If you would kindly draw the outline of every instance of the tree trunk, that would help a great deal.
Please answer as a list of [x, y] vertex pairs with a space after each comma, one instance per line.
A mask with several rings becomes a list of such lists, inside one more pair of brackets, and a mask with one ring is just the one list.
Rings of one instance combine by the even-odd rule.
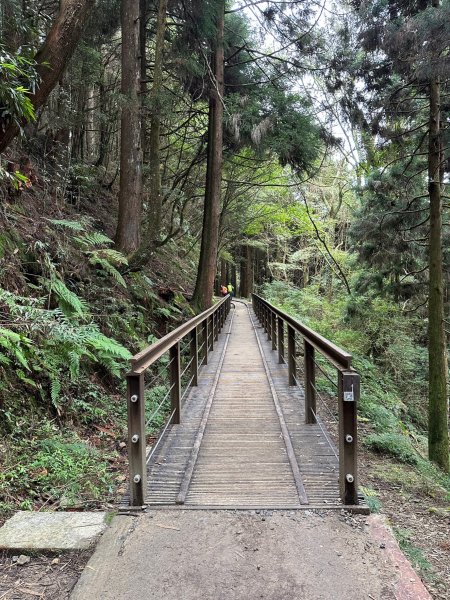
[[153, 84], [150, 96], [150, 124], [149, 147], [149, 190], [150, 196], [149, 200], [148, 241], [153, 248], [159, 240], [161, 230], [162, 210], [161, 177], [160, 171], [161, 167], [160, 139], [161, 117], [161, 94], [163, 83], [163, 54], [166, 25], [166, 17], [168, 0], [160, 0], [158, 9], [154, 67], [153, 78]]
[[139, 10], [139, 0], [122, 0], [121, 14], [122, 30], [122, 72], [121, 91], [124, 98], [121, 120], [120, 173], [119, 210], [116, 237], [116, 245], [125, 255], [130, 255], [138, 250], [140, 243], [140, 238], [142, 203], [142, 158], [141, 135], [140, 103]]
[[252, 246], [247, 245], [246, 248], [247, 273], [247, 296], [250, 297], [253, 292], [254, 288], [254, 250]]
[[220, 285], [225, 287], [228, 283], [227, 278], [227, 264], [225, 260], [221, 258], [220, 265], [220, 274], [221, 272], [220, 279]]
[[224, 34], [224, 4], [218, 13], [216, 46], [213, 57], [214, 79], [210, 95], [209, 110], [207, 165], [202, 238], [196, 285], [192, 302], [197, 309], [204, 310], [211, 306], [216, 269], [218, 244], [222, 165], [223, 127], [224, 58], [223, 38]]
[[248, 266], [246, 254], [246, 246], [241, 246], [240, 269], [240, 284], [239, 288], [240, 296], [245, 298], [248, 297], [248, 271], [247, 273]]
[[[77, 45], [90, 12], [96, 0], [67, 0], [61, 4], [61, 9], [52, 26], [43, 45], [36, 55], [35, 59], [38, 64], [37, 71], [40, 78], [39, 86], [34, 94], [30, 94], [30, 99], [35, 109], [39, 108], [44, 104], [52, 90], [60, 79], [68, 62], [72, 55]], [[16, 125], [6, 122], [0, 118], [0, 152], [4, 151], [20, 131]]]
[[[444, 322], [443, 277], [442, 222], [441, 163], [440, 94], [440, 87], [439, 78], [430, 83], [430, 116], [428, 162], [428, 172], [430, 207], [429, 264], [429, 322], [428, 326], [429, 374], [429, 429], [428, 433], [429, 449], [429, 458], [447, 472], [449, 471], [448, 403], [447, 392], [447, 360]], [[432, 4], [436, 7], [440, 4], [437, 0], [433, 0]]]

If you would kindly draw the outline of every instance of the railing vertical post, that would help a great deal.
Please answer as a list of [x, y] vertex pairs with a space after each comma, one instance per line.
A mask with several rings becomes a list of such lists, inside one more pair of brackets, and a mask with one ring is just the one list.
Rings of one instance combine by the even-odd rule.
[[338, 371], [339, 437], [339, 473], [340, 495], [343, 503], [349, 505], [358, 505], [358, 500], [357, 447], [357, 403], [359, 399], [360, 391], [360, 377], [355, 371]]
[[295, 351], [296, 353], [295, 344], [295, 330], [289, 325], [287, 326], [288, 340], [288, 377], [289, 385], [292, 386], [296, 385], [296, 362]]
[[214, 349], [215, 329], [215, 325], [214, 312], [210, 317], [210, 325], [209, 329], [210, 333], [210, 340], [211, 342], [210, 347], [211, 353]]
[[205, 319], [202, 323], [202, 329], [203, 351], [204, 364], [208, 364], [208, 339], [209, 335], [208, 330], [208, 319]]
[[190, 346], [191, 368], [192, 385], [197, 387], [198, 383], [198, 329], [196, 326], [191, 332]]
[[171, 407], [172, 411], [175, 411], [172, 421], [173, 424], [179, 424], [181, 420], [181, 375], [180, 352], [180, 342], [176, 342], [170, 349], [170, 375], [171, 397]]
[[275, 312], [272, 312], [272, 328], [271, 326], [272, 332], [272, 350], [276, 350], [277, 348], [277, 316]]
[[305, 389], [305, 424], [312, 424], [316, 423], [316, 419], [315, 415], [317, 411], [316, 408], [315, 374], [315, 349], [305, 338], [304, 343], [304, 371], [305, 383], [304, 381]]
[[278, 333], [278, 361], [280, 364], [284, 363], [284, 322], [282, 318], [278, 317], [277, 327]]
[[145, 497], [147, 486], [146, 451], [145, 416], [144, 374], [135, 375], [130, 373], [127, 377], [127, 396], [128, 418], [128, 445], [129, 467], [130, 489], [130, 506], [142, 506], [145, 502]]
[[217, 310], [213, 313], [214, 321], [214, 338], [217, 342], [218, 339], [219, 333], [219, 315]]
[[268, 340], [271, 340], [272, 338], [272, 324], [273, 326], [272, 312], [269, 308], [268, 310], [267, 319], [267, 330]]

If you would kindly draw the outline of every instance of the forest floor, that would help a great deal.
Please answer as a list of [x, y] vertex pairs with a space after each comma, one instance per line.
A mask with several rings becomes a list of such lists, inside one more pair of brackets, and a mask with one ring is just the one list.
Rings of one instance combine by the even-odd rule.
[[40, 598], [44, 600], [68, 600], [73, 588], [84, 569], [92, 553], [92, 550], [86, 551], [42, 554], [38, 553], [28, 556], [22, 555], [16, 551], [0, 552], [0, 600], [29, 600], [33, 598]]

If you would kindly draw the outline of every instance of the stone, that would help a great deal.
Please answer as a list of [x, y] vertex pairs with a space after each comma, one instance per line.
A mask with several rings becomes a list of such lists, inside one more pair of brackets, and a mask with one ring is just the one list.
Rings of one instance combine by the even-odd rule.
[[105, 518], [107, 513], [103, 512], [41, 512], [19, 511], [0, 528], [0, 549], [39, 550], [75, 550], [89, 548], [106, 527]]
[[29, 563], [31, 559], [30, 558], [29, 556], [24, 555], [20, 555], [17, 559], [16, 564], [21, 565], [21, 566]]

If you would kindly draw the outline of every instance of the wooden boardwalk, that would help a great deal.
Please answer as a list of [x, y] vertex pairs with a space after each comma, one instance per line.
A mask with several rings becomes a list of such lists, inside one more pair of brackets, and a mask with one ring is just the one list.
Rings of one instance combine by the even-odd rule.
[[181, 425], [173, 425], [148, 466], [147, 504], [167, 506], [182, 502], [186, 508], [274, 508], [295, 509], [320, 506], [325, 507], [340, 506], [338, 483], [338, 460], [323, 425], [305, 425], [302, 387], [288, 387], [285, 364], [280, 365], [251, 309], [241, 302], [236, 302], [207, 365], [200, 372], [198, 387], [192, 389], [183, 407]]

